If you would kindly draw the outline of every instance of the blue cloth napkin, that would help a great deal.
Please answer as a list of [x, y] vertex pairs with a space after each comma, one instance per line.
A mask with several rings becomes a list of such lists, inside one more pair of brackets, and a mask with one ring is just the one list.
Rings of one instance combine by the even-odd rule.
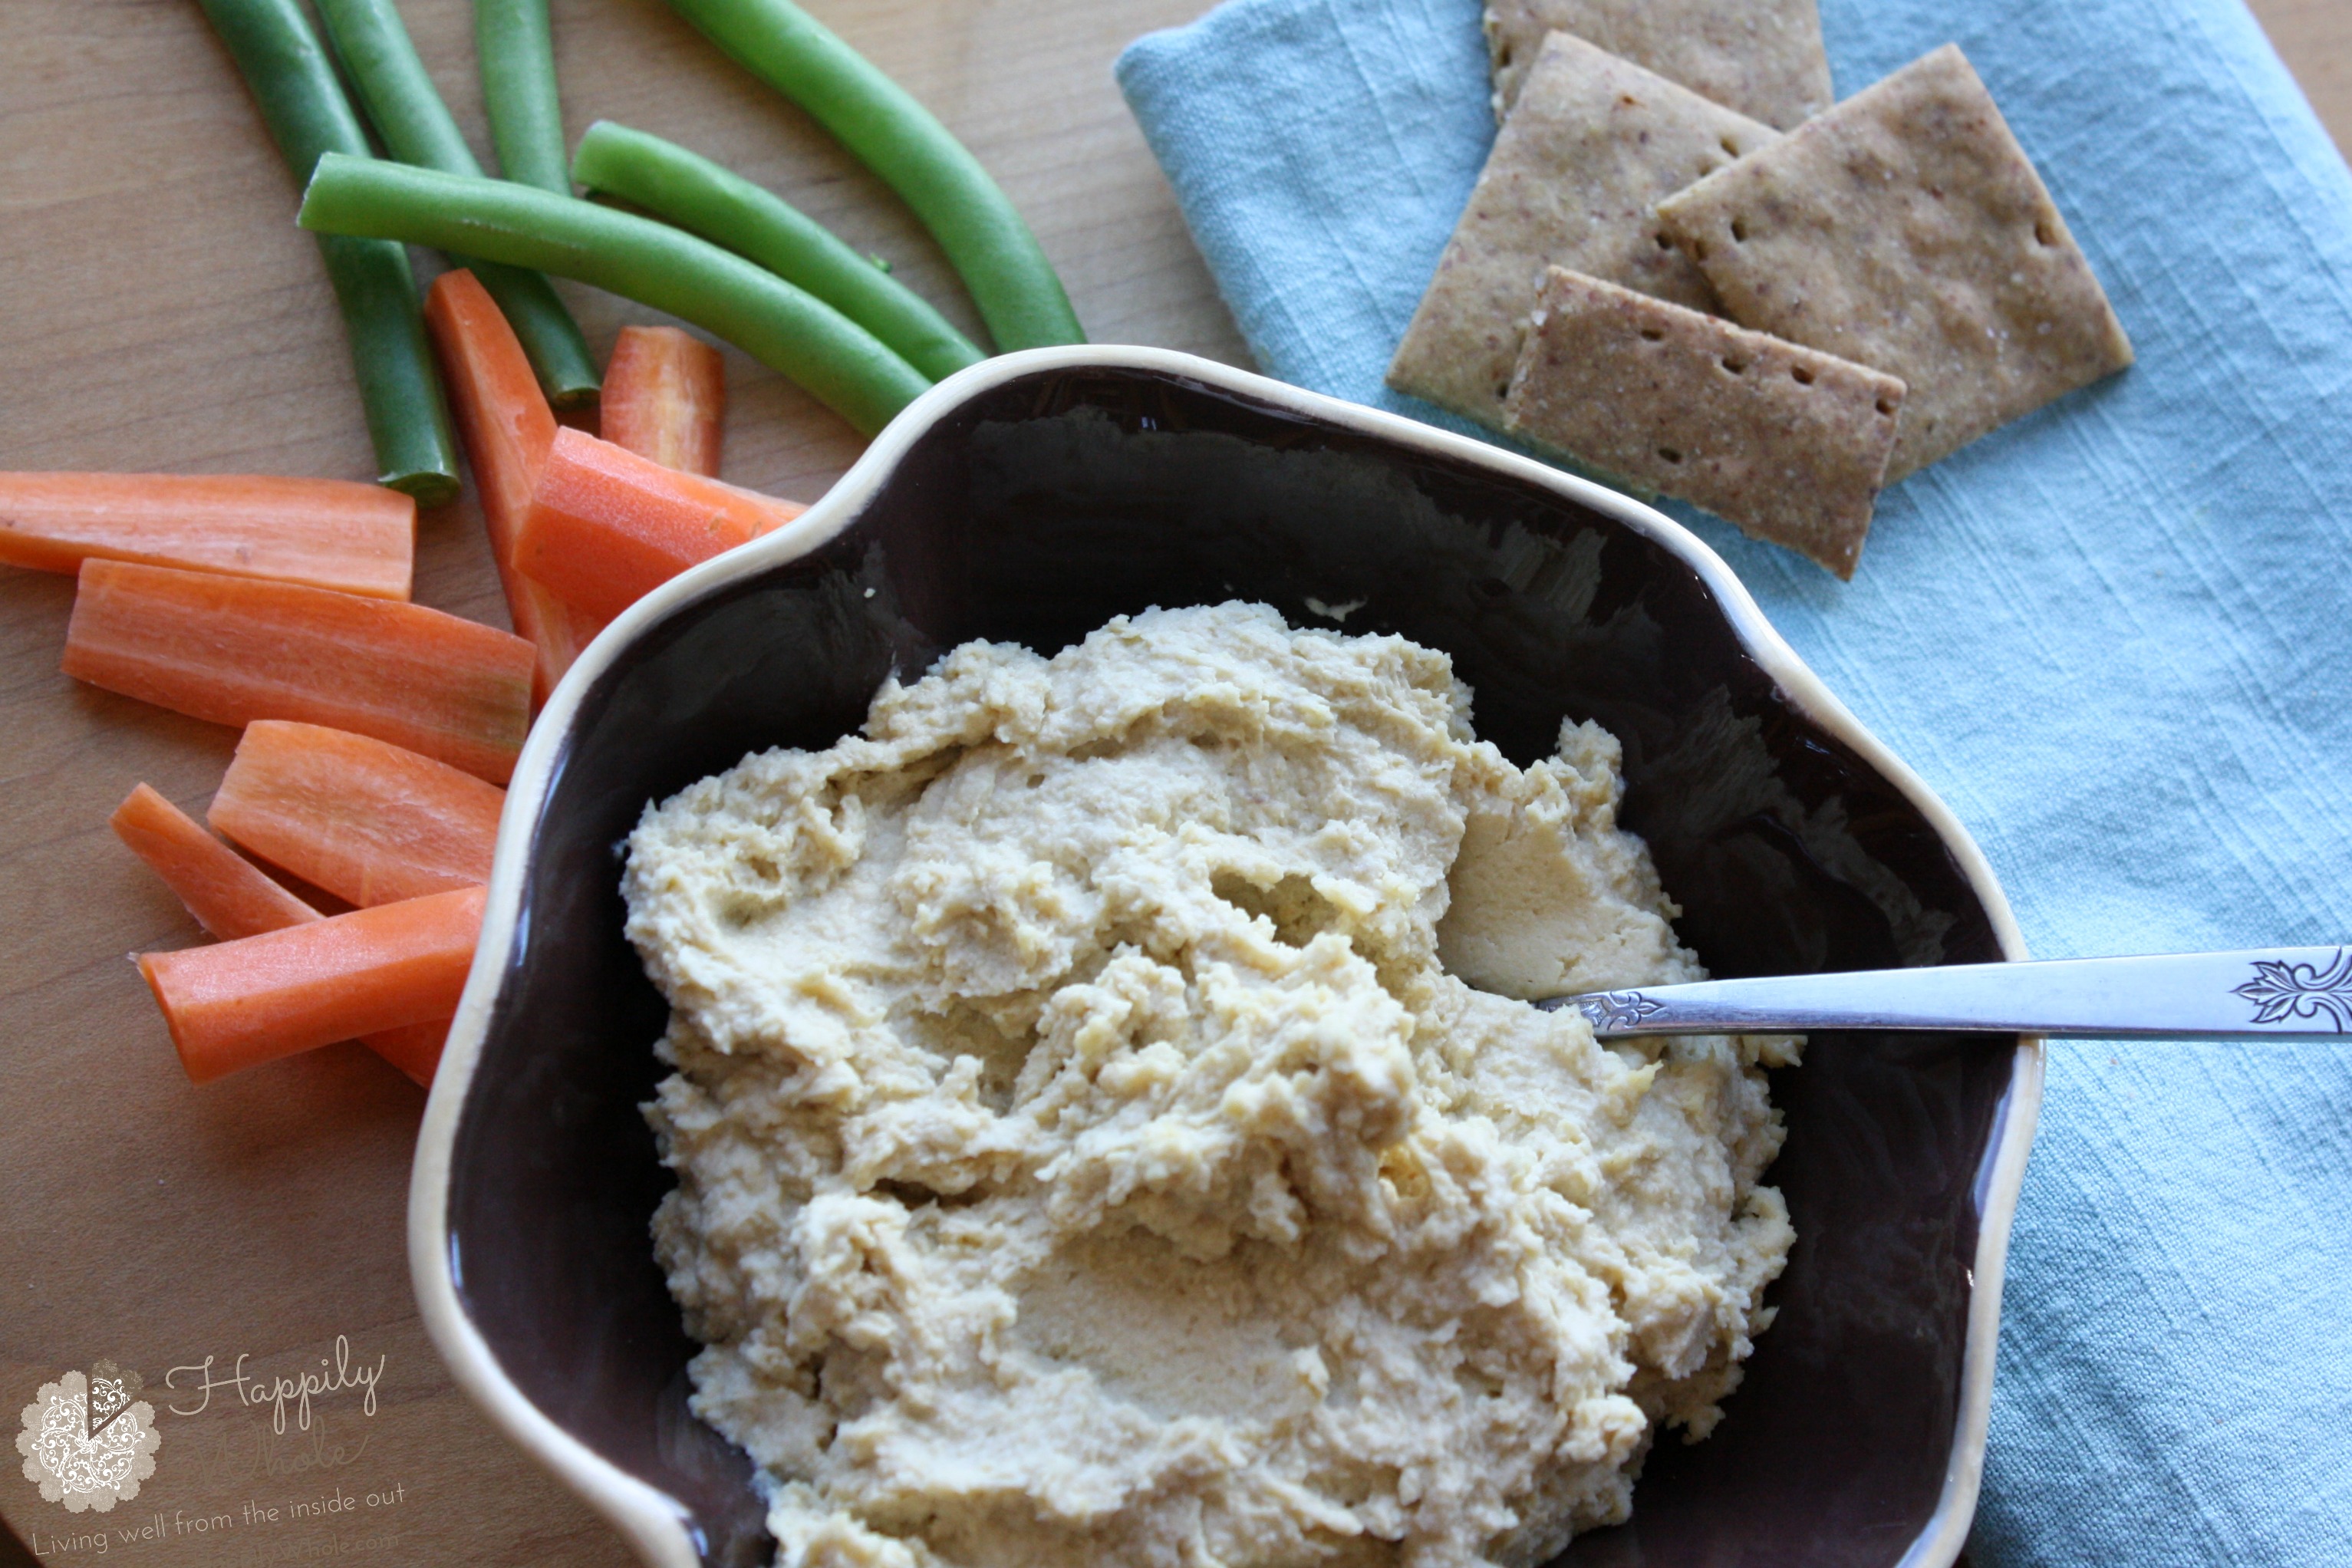
[[[2240, 0], [1822, 0], [1824, 36], [1842, 97], [1949, 39], [1966, 49], [2047, 183], [2137, 345], [2137, 367], [1986, 437], [1886, 493], [1854, 584], [1678, 510], [1738, 570], [1802, 658], [1953, 805], [1990, 857], [2038, 957], [2352, 941], [2352, 177]], [[1969, 1555], [1980, 1564], [2352, 1563], [2352, 1047], [2057, 1044], [2010, 1259], [1986, 1482]], [[1381, 377], [1492, 142], [1478, 0], [1234, 0], [1192, 26], [1139, 39], [1118, 61], [1118, 77], [1259, 364], [1286, 381], [1448, 425], [1433, 408], [1385, 390]]]

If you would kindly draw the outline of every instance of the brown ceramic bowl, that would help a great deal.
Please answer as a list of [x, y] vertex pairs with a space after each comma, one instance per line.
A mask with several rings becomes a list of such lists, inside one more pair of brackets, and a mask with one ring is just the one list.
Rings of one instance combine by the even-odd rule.
[[[858, 723], [876, 685], [974, 637], [1058, 649], [1119, 612], [1242, 597], [1271, 603], [1298, 625], [1350, 604], [1346, 630], [1395, 632], [1446, 651], [1475, 690], [1477, 731], [1523, 764], [1549, 752], [1563, 716], [1601, 721], [1624, 745], [1626, 825], [1648, 839], [1691, 946], [1721, 976], [2020, 959], [2022, 944], [1986, 863], [1948, 810], [1822, 688], [1771, 629], [1721, 560], [1676, 523], [1617, 494], [1487, 447], [1189, 357], [1157, 351], [1080, 348], [1002, 356], [942, 384], [895, 422], [830, 495], [791, 527], [665, 585], [602, 636], [549, 703], [512, 781], [481, 945], [421, 1133], [410, 1205], [412, 1265], [425, 1318], [453, 1373], [507, 1432], [614, 1521], [649, 1564], [754, 1564], [771, 1555], [748, 1459], [688, 1412], [689, 1342], [651, 1256], [647, 1219], [669, 1182], [637, 1107], [653, 1090], [665, 1005], [623, 938], [615, 847], [647, 802], [772, 744], [823, 748]], [[1940, 1567], [1958, 1552], [1973, 1510], [1985, 1434], [2004, 1248], [2041, 1091], [2042, 1049], [2032, 1038], [1827, 1034], [1772, 1084], [1789, 1134], [1770, 1177], [1787, 1195], [1800, 1238], [1771, 1299], [1780, 1310], [1713, 1438], [1653, 1452], [1628, 1525], [1580, 1538], [1564, 1563]]]

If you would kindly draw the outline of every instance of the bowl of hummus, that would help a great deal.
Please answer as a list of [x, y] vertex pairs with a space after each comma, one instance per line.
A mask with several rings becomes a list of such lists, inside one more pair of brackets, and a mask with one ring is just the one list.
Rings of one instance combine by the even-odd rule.
[[2003, 1250], [2040, 1092], [2037, 1041], [1855, 1034], [1598, 1046], [1580, 1017], [1536, 1012], [1527, 997], [1648, 981], [2021, 958], [2000, 889], [1952, 815], [1802, 668], [1717, 558], [1673, 521], [1617, 494], [1475, 443], [1171, 353], [1086, 348], [1005, 355], [940, 384], [796, 524], [671, 583], [614, 623], [552, 697], [515, 776], [478, 958], [426, 1114], [411, 1197], [412, 1262], [427, 1325], [460, 1384], [656, 1563], [1948, 1563], [1966, 1534], [1981, 1458]]

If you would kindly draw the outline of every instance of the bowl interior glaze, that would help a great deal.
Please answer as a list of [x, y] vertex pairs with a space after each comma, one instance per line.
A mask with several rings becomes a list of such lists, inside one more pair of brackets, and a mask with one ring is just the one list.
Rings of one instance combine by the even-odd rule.
[[[766, 746], [824, 747], [859, 722], [875, 687], [974, 637], [1058, 649], [1119, 612], [1242, 597], [1271, 603], [1294, 623], [1401, 634], [1449, 653], [1475, 692], [1477, 731], [1523, 764], [1550, 752], [1562, 720], [1600, 720], [1624, 745], [1627, 825], [1646, 837], [1696, 951], [1721, 976], [2000, 960], [1996, 923], [1945, 841], [1905, 793], [1773, 683], [1688, 562], [1630, 523], [1467, 458], [1432, 453], [1181, 374], [1123, 368], [1035, 372], [982, 390], [922, 433], [845, 528], [807, 556], [719, 584], [643, 628], [582, 695], [537, 815], [513, 940], [451, 1145], [446, 1231], [458, 1303], [519, 1392], [590, 1449], [673, 1498], [706, 1563], [764, 1563], [769, 1549], [746, 1458], [687, 1412], [688, 1341], [650, 1254], [647, 1219], [669, 1182], [637, 1107], [653, 1090], [665, 1006], [623, 938], [615, 848], [646, 804]], [[1773, 1075], [1789, 1141], [1769, 1178], [1785, 1192], [1801, 1240], [1770, 1298], [1780, 1310], [1714, 1437], [1695, 1447], [1670, 1436], [1651, 1455], [1629, 1525], [1580, 1537], [1563, 1563], [1874, 1566], [1900, 1561], [1937, 1509], [1955, 1441], [1978, 1237], [2017, 1037], [1816, 1036], [1801, 1067]]]

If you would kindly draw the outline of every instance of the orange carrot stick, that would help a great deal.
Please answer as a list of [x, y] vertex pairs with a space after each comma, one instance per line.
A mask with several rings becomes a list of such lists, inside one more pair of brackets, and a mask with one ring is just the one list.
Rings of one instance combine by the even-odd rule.
[[[177, 894], [199, 923], [216, 936], [231, 940], [320, 920], [320, 913], [225, 845], [145, 784], [140, 784], [110, 819], [115, 831]], [[360, 1041], [420, 1085], [429, 1087], [447, 1030], [446, 1019], [363, 1036]]]
[[119, 837], [160, 876], [202, 926], [216, 937], [233, 940], [320, 919], [320, 913], [207, 831], [149, 785], [139, 784], [109, 820]]
[[73, 574], [84, 559], [95, 557], [278, 580], [398, 601], [410, 597], [416, 510], [414, 498], [381, 486], [336, 480], [259, 476], [183, 476], [58, 472], [0, 472], [0, 562], [39, 570]]
[[574, 607], [608, 620], [653, 588], [700, 562], [782, 525], [804, 511], [805, 507], [665, 467], [609, 442], [566, 428], [557, 433], [516, 543], [518, 565]]
[[353, 1037], [425, 1025], [454, 1015], [479, 933], [486, 889], [472, 888], [353, 911], [233, 942], [140, 957], [140, 968], [158, 1000], [186, 1073], [197, 1084], [269, 1060]]
[[509, 777], [528, 726], [533, 649], [520, 638], [425, 607], [289, 584], [92, 559], [82, 566], [62, 666], [68, 676], [212, 721], [241, 726], [257, 719], [293, 719], [373, 735], [501, 784]]
[[717, 348], [675, 327], [622, 327], [605, 373], [601, 403], [602, 437], [666, 467], [712, 478], [719, 474], [725, 408], [724, 361]]
[[502, 561], [510, 558], [512, 539], [558, 426], [536, 382], [516, 379], [517, 365], [528, 375], [528, 362], [509, 325], [472, 272], [461, 269], [442, 273], [429, 289], [424, 313], [447, 377], [472, 467], [494, 555]]
[[247, 850], [356, 906], [372, 906], [487, 882], [505, 792], [446, 764], [370, 737], [304, 723], [265, 720], [248, 725], [206, 816], [212, 826]]
[[362, 1036], [362, 1042], [417, 1085], [430, 1089], [452, 1022], [445, 1018]]
[[455, 420], [471, 467], [486, 526], [515, 629], [536, 647], [535, 700], [541, 700], [602, 624], [572, 609], [515, 565], [513, 544], [558, 426], [520, 342], [490, 296], [470, 271], [457, 269], [440, 274], [428, 292], [423, 314], [439, 358]]

